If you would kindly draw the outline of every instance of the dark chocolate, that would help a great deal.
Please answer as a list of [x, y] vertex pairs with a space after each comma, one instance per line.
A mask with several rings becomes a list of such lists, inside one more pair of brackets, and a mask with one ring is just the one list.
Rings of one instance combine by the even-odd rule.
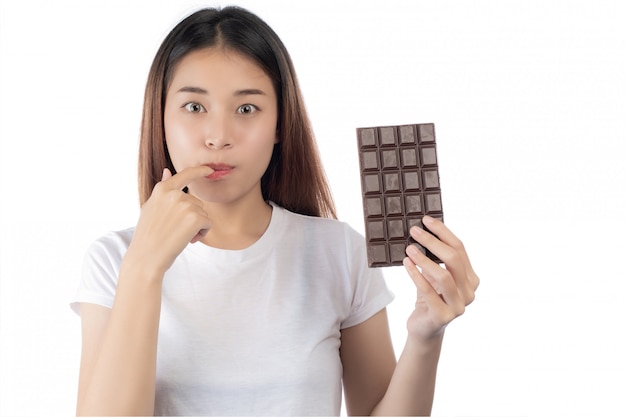
[[433, 261], [442, 263], [435, 255], [417, 243], [409, 234], [409, 229], [414, 226], [425, 228], [422, 223], [423, 216], [428, 215], [443, 221], [443, 210], [439, 177], [434, 124], [416, 124], [409, 125], [357, 128], [357, 132], [368, 263], [370, 267], [378, 267], [400, 265], [406, 256], [405, 249], [410, 244], [414, 244]]

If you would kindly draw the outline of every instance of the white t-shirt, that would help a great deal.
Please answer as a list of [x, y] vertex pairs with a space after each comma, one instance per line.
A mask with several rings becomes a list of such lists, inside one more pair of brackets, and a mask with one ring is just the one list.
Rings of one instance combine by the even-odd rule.
[[[164, 276], [158, 344], [155, 415], [336, 415], [340, 414], [342, 366], [339, 355], [340, 330], [363, 322], [385, 307], [393, 298], [384, 281], [380, 270], [367, 268], [364, 238], [346, 224], [338, 221], [294, 214], [274, 205], [269, 227], [259, 240], [244, 250], [221, 250], [198, 243], [188, 245]], [[80, 314], [79, 303], [84, 302], [112, 307], [120, 264], [133, 235], [133, 228], [108, 234], [93, 243], [86, 255], [82, 280], [71, 307]]]

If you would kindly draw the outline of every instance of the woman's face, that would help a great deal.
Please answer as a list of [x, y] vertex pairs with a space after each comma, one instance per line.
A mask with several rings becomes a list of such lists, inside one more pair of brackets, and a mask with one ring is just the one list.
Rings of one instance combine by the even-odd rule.
[[206, 48], [189, 53], [176, 65], [171, 83], [166, 93], [164, 120], [166, 142], [170, 157], [177, 172], [189, 167], [203, 165], [211, 166], [215, 171], [209, 178], [199, 179], [188, 185], [190, 193], [208, 202], [223, 203], [233, 203], [243, 198], [261, 196], [260, 180], [268, 166], [277, 137], [277, 98], [271, 80], [259, 66], [242, 54], [217, 48]]

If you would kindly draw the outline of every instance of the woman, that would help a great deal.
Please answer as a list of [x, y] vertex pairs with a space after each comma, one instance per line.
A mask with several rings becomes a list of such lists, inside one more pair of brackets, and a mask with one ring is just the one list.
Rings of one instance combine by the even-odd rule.
[[337, 219], [289, 55], [277, 35], [258, 17], [240, 8], [202, 9], [180, 22], [165, 39], [153, 62], [146, 89], [139, 159], [141, 214], [136, 227], [107, 235], [96, 241], [87, 252], [83, 280], [72, 307], [81, 314], [83, 341], [77, 414], [205, 415], [264, 414], [339, 415], [342, 384], [349, 414], [430, 414], [436, 371], [445, 326], [473, 300], [478, 281], [460, 241], [442, 223], [428, 217], [422, 220], [438, 238], [414, 228], [411, 235], [445, 262], [444, 269], [410, 246], [404, 264], [417, 289], [416, 309], [407, 322], [408, 336], [404, 351], [396, 364], [385, 308], [392, 299], [379, 270], [367, 268], [363, 237]]

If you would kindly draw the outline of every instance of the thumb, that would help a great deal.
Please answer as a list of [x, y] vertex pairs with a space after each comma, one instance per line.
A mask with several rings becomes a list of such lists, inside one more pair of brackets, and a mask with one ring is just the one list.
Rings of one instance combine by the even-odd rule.
[[172, 177], [171, 171], [167, 168], [164, 168], [161, 181], [164, 181]]

